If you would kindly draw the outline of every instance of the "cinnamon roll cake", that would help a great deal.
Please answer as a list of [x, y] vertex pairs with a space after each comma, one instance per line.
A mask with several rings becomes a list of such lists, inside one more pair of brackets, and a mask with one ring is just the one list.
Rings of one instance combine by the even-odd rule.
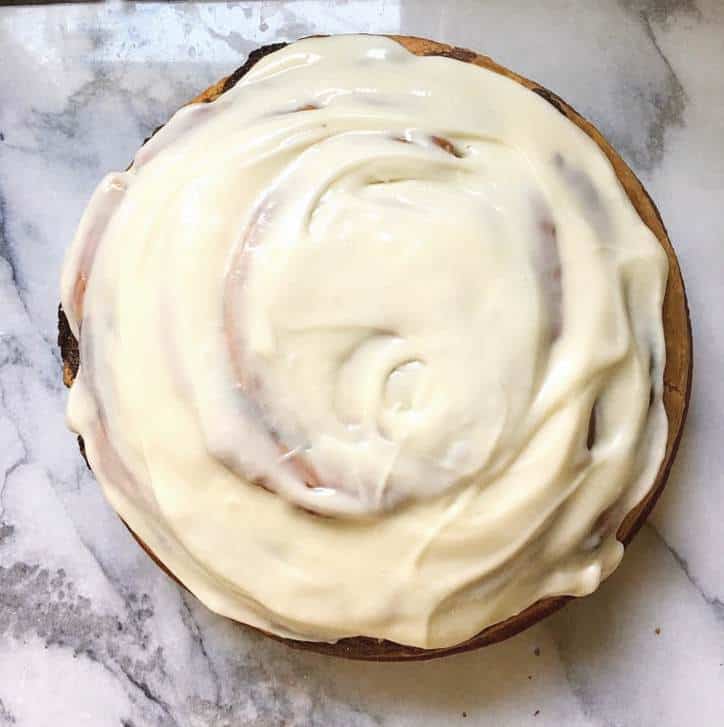
[[432, 655], [501, 638], [570, 597], [591, 593], [620, 563], [625, 542], [650, 508], [664, 481], [680, 432], [688, 393], [690, 348], [683, 285], [666, 232], [638, 180], [595, 130], [555, 95], [475, 54], [412, 37], [339, 36], [310, 38], [255, 54], [245, 66], [175, 114], [138, 152], [127, 171], [110, 174], [100, 183], [83, 216], [62, 272], [61, 342], [70, 392], [67, 416], [111, 505], [160, 563], [213, 611], [266, 632], [334, 653], [383, 658]]

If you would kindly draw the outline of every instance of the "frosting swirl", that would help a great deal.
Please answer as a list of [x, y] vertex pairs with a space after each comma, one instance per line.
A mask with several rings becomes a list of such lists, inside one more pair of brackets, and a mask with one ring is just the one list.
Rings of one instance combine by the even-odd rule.
[[139, 151], [130, 170], [106, 177], [90, 202], [63, 270], [63, 304], [81, 348], [81, 367], [69, 401], [69, 423], [83, 435], [91, 464], [115, 508], [180, 579], [214, 610], [280, 634], [327, 641], [359, 633], [427, 647], [453, 644], [549, 595], [589, 593], [618, 564], [622, 549], [615, 537], [616, 526], [651, 486], [664, 452], [667, 425], [661, 399], [664, 353], [661, 309], [667, 271], [666, 256], [629, 202], [605, 156], [587, 136], [540, 98], [503, 76], [449, 59], [415, 57], [389, 38], [350, 36], [302, 40], [266, 57], [215, 102], [185, 107]]

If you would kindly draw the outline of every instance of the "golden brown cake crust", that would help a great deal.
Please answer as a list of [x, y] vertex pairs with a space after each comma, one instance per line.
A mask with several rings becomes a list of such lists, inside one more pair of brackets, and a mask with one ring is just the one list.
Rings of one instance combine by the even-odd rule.
[[[688, 407], [692, 375], [692, 338], [686, 295], [679, 265], [659, 212], [638, 178], [597, 129], [555, 94], [536, 83], [501, 66], [488, 57], [463, 48], [455, 47], [419, 37], [392, 35], [392, 39], [398, 42], [411, 52], [421, 56], [444, 56], [483, 67], [512, 79], [541, 96], [593, 139], [609, 159], [619, 180], [640, 217], [652, 231], [666, 252], [669, 263], [669, 273], [663, 307], [663, 321], [666, 344], [666, 359], [663, 399], [669, 422], [666, 452], [653, 486], [643, 501], [626, 516], [617, 533], [618, 539], [626, 546], [644, 522], [658, 499], [664, 487], [680, 440]], [[345, 638], [333, 644], [284, 639], [272, 634], [268, 635], [293, 647], [336, 656], [365, 660], [390, 661], [428, 659], [470, 650], [498, 642], [527, 628], [565, 605], [571, 596], [542, 599], [518, 614], [491, 626], [464, 642], [454, 646], [436, 649], [423, 649], [366, 637]], [[285, 42], [262, 47], [252, 52], [244, 65], [194, 98], [191, 103], [212, 101], [230, 88], [264, 56], [283, 47]], [[77, 373], [79, 362], [78, 345], [69, 327], [63, 311], [59, 307], [59, 330], [58, 339], [63, 361], [63, 379], [66, 386], [71, 385]], [[169, 576], [180, 582], [136, 535], [132, 533], [141, 546]], [[83, 442], [79, 436], [80, 451], [84, 454]]]

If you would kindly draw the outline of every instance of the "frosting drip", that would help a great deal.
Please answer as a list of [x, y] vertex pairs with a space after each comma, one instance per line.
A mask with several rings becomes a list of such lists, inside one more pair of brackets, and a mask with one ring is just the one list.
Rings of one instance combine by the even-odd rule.
[[445, 58], [418, 58], [387, 37], [308, 38], [269, 55], [215, 102], [185, 107], [139, 151], [130, 170], [104, 179], [84, 215], [63, 271], [62, 302], [81, 345], [81, 365], [67, 408], [71, 426], [83, 436], [93, 470], [119, 513], [181, 580], [213, 610], [282, 635], [324, 640], [362, 634], [425, 647], [454, 644], [548, 595], [588, 593], [615, 568], [623, 551], [614, 534], [623, 517], [648, 492], [663, 456], [667, 425], [661, 397], [664, 357], [661, 309], [667, 273], [666, 255], [633, 209], [603, 153], [587, 136], [535, 94], [495, 73]]

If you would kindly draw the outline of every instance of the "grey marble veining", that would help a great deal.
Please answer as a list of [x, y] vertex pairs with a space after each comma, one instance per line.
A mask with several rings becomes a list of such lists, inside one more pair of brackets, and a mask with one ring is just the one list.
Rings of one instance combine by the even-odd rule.
[[[0, 8], [0, 726], [61, 726], [414, 725], [439, 724], [706, 727], [724, 724], [724, 556], [724, 392], [720, 372], [724, 354], [724, 237], [721, 220], [724, 197], [724, 7], [715, 0], [622, 0], [618, 2], [454, 2], [290, 0], [246, 3], [110, 3]], [[619, 569], [600, 591], [512, 640], [476, 653], [420, 664], [370, 664], [346, 662], [294, 651], [215, 617], [172, 583], [140, 551], [105, 502], [64, 425], [64, 396], [55, 344], [58, 273], [64, 251], [94, 185], [107, 170], [123, 168], [143, 139], [184, 101], [243, 62], [246, 53], [258, 45], [308, 34], [353, 31], [406, 33], [427, 36], [480, 50], [556, 91], [599, 125], [640, 175], [658, 203], [680, 257], [688, 287], [696, 342], [696, 385], [685, 439], [666, 494]]]

